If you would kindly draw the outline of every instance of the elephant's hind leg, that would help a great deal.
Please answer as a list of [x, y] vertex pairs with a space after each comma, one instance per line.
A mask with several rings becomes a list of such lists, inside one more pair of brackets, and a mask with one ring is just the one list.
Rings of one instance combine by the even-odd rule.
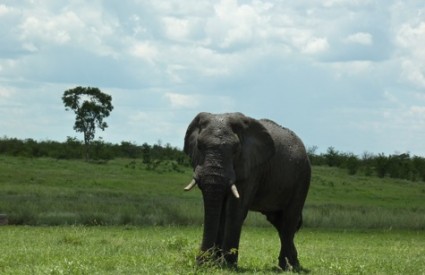
[[300, 223], [300, 217], [296, 219], [291, 219], [285, 216], [283, 211], [278, 211], [276, 212], [272, 212], [262, 213], [266, 215], [267, 219], [278, 231], [281, 243], [281, 248], [279, 258], [279, 265], [282, 269], [287, 270], [297, 270], [300, 268], [297, 251], [294, 242], [294, 237]]

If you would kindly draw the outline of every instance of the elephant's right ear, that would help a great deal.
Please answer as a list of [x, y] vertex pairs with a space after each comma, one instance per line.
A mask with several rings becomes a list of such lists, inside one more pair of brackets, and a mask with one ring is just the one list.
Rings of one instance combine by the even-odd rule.
[[184, 147], [183, 151], [190, 157], [192, 161], [192, 165], [195, 165], [197, 162], [197, 155], [198, 157], [197, 148], [197, 143], [199, 134], [203, 126], [205, 126], [208, 122], [211, 115], [210, 113], [202, 112], [195, 117], [189, 125], [185, 135], [184, 146]]

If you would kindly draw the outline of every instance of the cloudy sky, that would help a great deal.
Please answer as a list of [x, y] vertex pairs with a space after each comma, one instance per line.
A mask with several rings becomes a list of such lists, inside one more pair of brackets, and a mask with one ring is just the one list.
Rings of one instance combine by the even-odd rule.
[[186, 127], [198, 112], [205, 111], [216, 113], [239, 111], [255, 118], [269, 118], [295, 131], [308, 146], [318, 146], [320, 152], [332, 146], [341, 151], [360, 155], [364, 152], [392, 154], [402, 152], [425, 156], [425, 1], [359, 0], [288, 1], [284, 0], [222, 0], [218, 1], [196, 0], [69, 1], [47, 0], [0, 0], [0, 136], [65, 141], [67, 136], [83, 138], [73, 130], [74, 113], [65, 111], [61, 98], [64, 91], [77, 86], [93, 86], [113, 96], [114, 109], [107, 121], [110, 128], [96, 133], [106, 141], [116, 143], [123, 141], [154, 144], [159, 141], [181, 148]]

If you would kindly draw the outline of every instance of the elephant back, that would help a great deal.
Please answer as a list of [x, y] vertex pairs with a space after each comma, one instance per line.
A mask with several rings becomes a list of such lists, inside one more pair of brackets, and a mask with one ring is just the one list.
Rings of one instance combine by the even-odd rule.
[[290, 160], [303, 160], [307, 158], [307, 153], [304, 145], [301, 139], [291, 130], [287, 128], [282, 126], [271, 120], [267, 119], [261, 119], [260, 122], [269, 132], [274, 142], [276, 150], [276, 157], [288, 156]]

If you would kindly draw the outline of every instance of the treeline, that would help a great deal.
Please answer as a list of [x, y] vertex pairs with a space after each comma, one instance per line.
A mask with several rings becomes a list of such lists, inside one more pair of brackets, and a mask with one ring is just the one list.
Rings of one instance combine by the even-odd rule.
[[[189, 165], [188, 157], [179, 149], [167, 144], [164, 146], [160, 143], [153, 145], [146, 144], [138, 145], [131, 142], [123, 141], [119, 144], [114, 144], [106, 142], [102, 140], [97, 140], [91, 142], [90, 151], [90, 156], [91, 160], [108, 160], [116, 158], [122, 158], [141, 159], [145, 165], [154, 167], [162, 161], [172, 161], [179, 165]], [[59, 159], [84, 159], [85, 149], [83, 142], [74, 137], [68, 137], [65, 142], [49, 141], [38, 141], [31, 139], [19, 140], [21, 139], [3, 137], [5, 138], [0, 138], [0, 154], [13, 156], [32, 157], [36, 158], [41, 157], [47, 157]]]
[[380, 154], [376, 155], [371, 153], [365, 153], [360, 157], [354, 154], [340, 152], [331, 147], [328, 148], [326, 153], [316, 154], [317, 147], [310, 147], [308, 150], [309, 157], [313, 165], [336, 167], [346, 169], [350, 175], [359, 174], [363, 174], [367, 176], [389, 177], [414, 181], [425, 181], [425, 158], [417, 156], [412, 156], [408, 153], [396, 154], [390, 155]]
[[[317, 154], [317, 147], [314, 146], [307, 149], [312, 165], [336, 167], [346, 169], [349, 175], [360, 174], [368, 176], [389, 177], [409, 180], [414, 181], [425, 181], [425, 158], [417, 156], [412, 156], [408, 153], [388, 155], [380, 154], [365, 153], [360, 157], [354, 154], [341, 152], [330, 146], [325, 153]], [[168, 161], [167, 165], [178, 165], [189, 166], [189, 159], [180, 149], [173, 147], [169, 144], [163, 145], [159, 142], [153, 146], [146, 143], [138, 145], [131, 142], [123, 141], [119, 144], [114, 144], [106, 142], [102, 140], [96, 140], [91, 143], [90, 150], [90, 156], [92, 160], [108, 160], [116, 158], [123, 158], [140, 159], [148, 168], [155, 169], [164, 162]], [[15, 138], [10, 138], [4, 137], [0, 139], [0, 154], [13, 156], [34, 157], [47, 157], [59, 159], [84, 159], [85, 149], [83, 142], [74, 137], [68, 137], [65, 142], [49, 141], [38, 141], [31, 139], [20, 140]]]

